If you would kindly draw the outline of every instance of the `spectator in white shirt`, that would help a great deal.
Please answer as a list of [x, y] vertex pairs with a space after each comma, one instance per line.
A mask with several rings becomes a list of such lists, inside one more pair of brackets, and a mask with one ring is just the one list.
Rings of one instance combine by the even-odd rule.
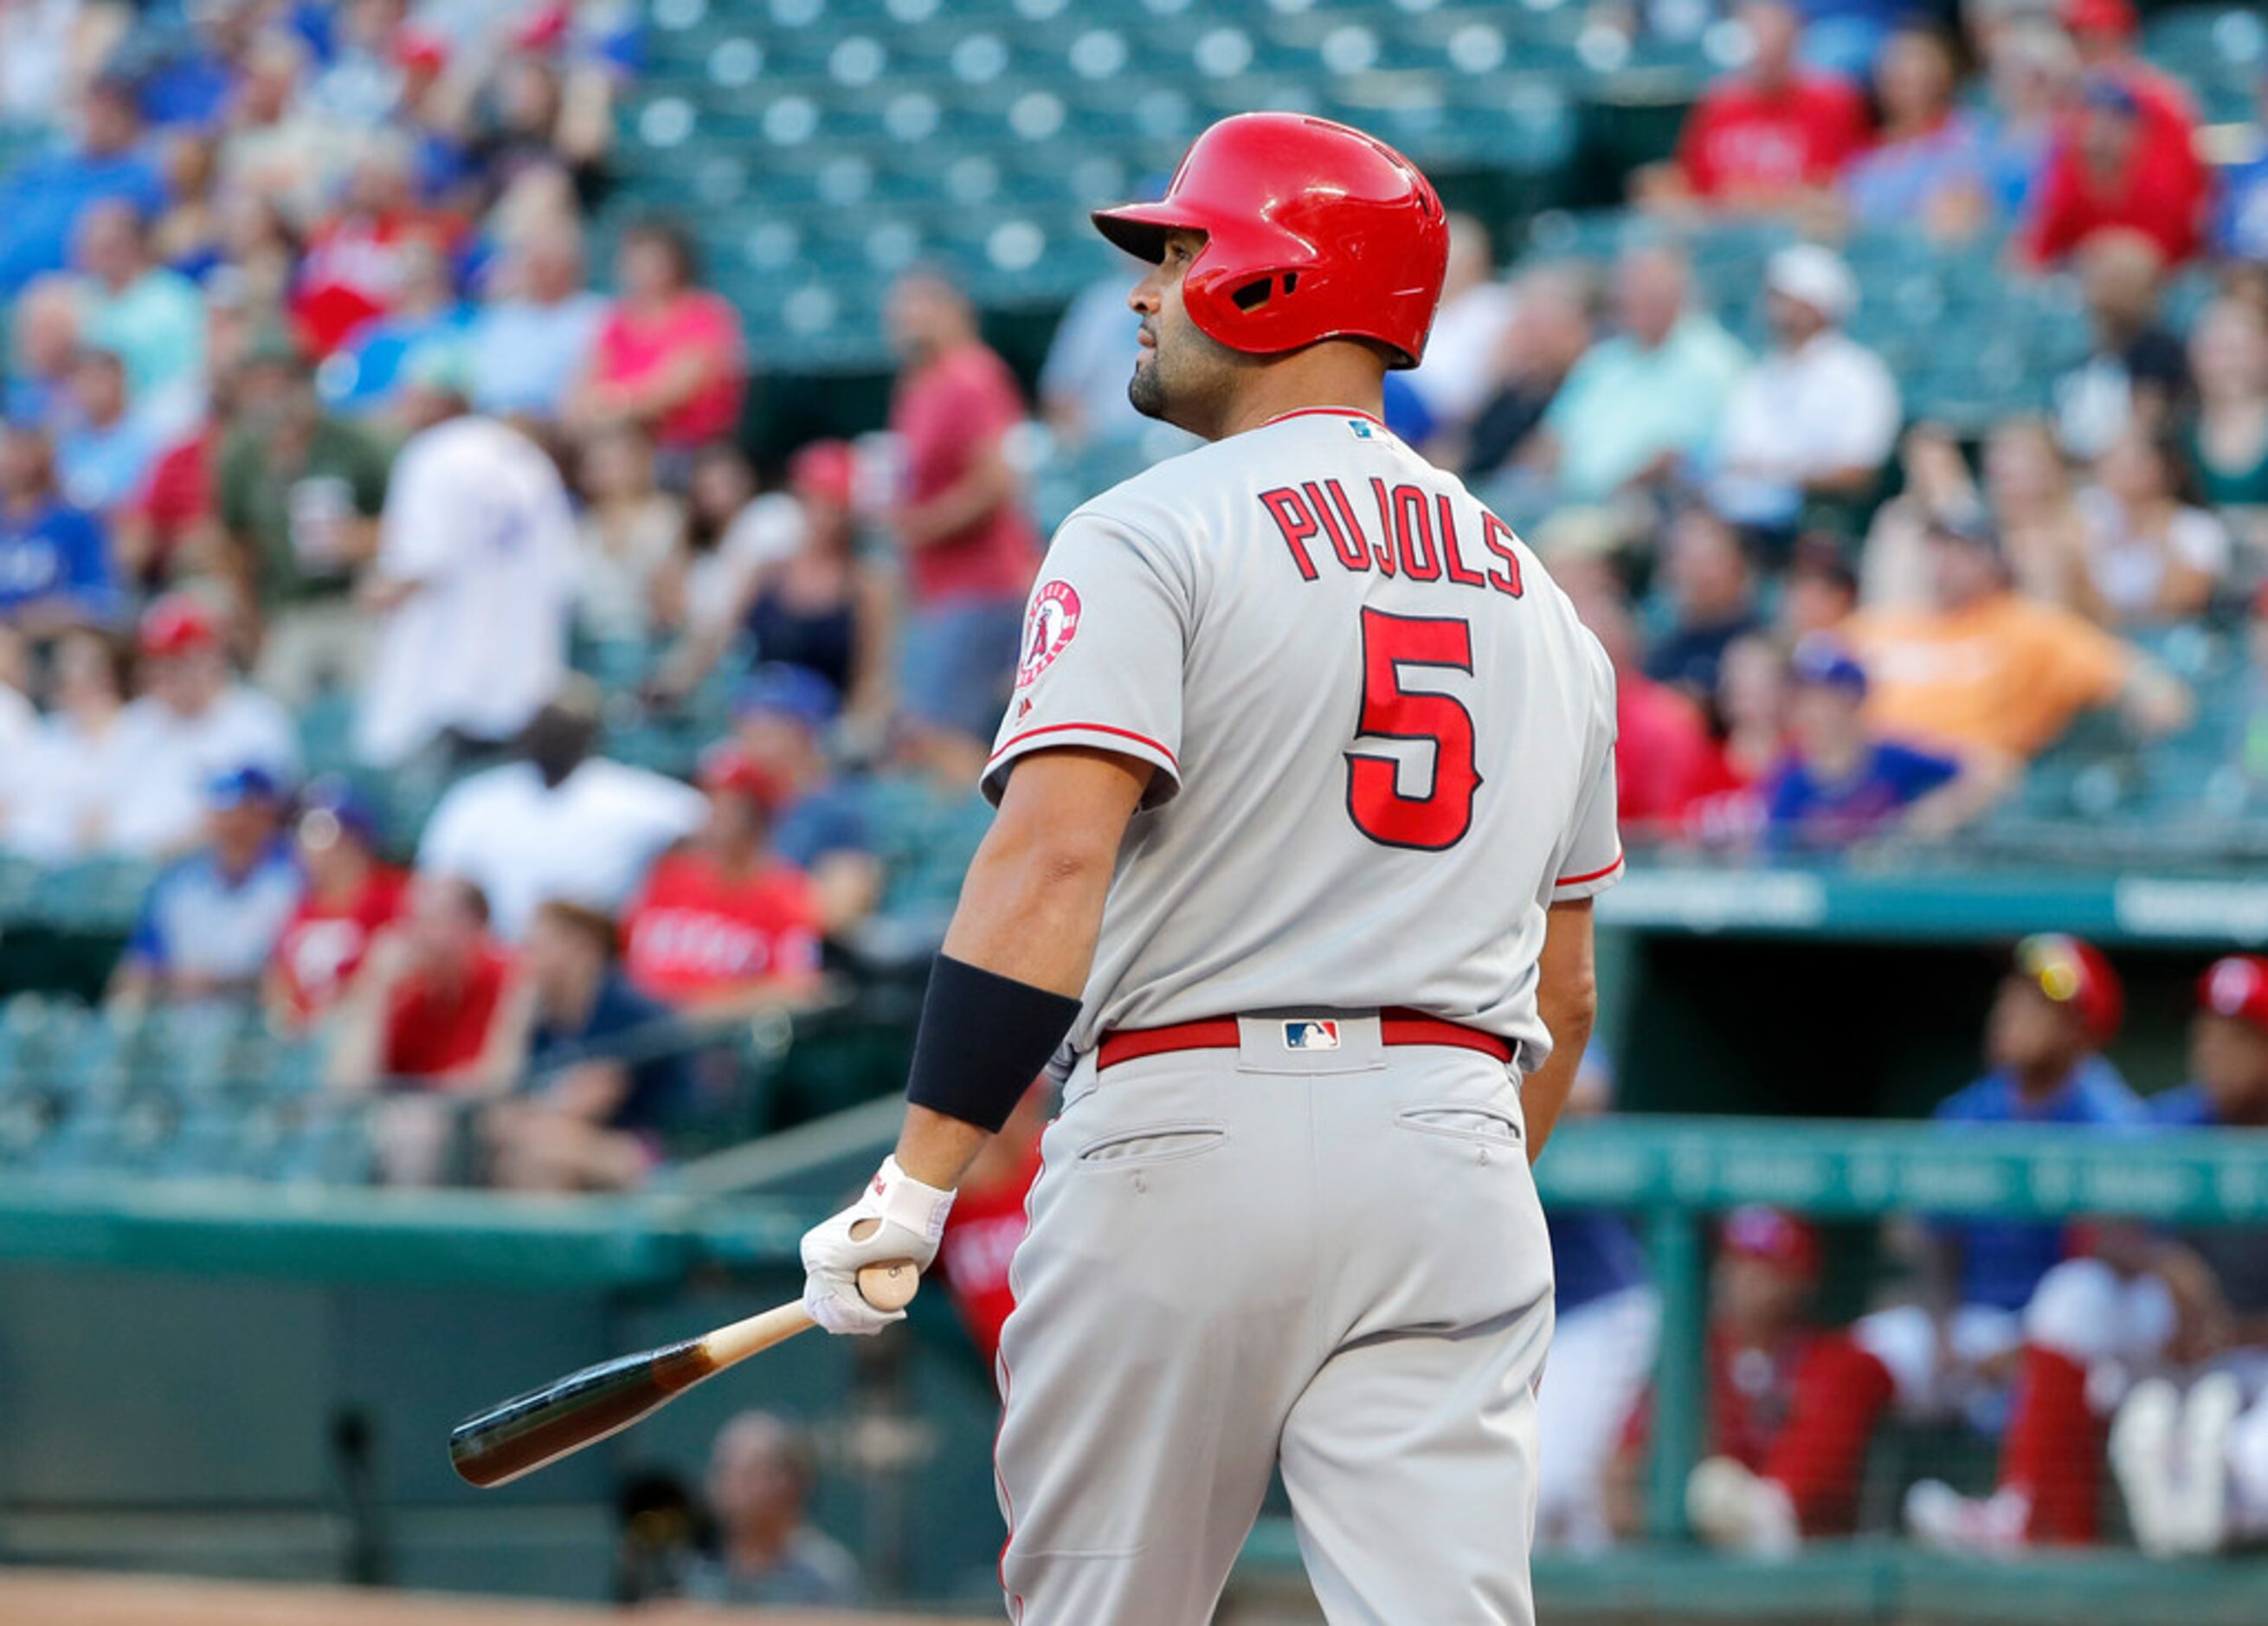
[[2086, 539], [2086, 573], [2093, 601], [2078, 606], [2113, 626], [2159, 624], [2200, 615], [2233, 563], [2230, 536], [2220, 519], [2198, 503], [2193, 477], [2180, 441], [2171, 432], [2132, 423], [2095, 460], [2095, 485], [2079, 494], [2076, 502]]
[[472, 882], [489, 898], [495, 930], [508, 942], [522, 937], [540, 903], [556, 898], [613, 913], [620, 911], [660, 853], [696, 829], [705, 819], [706, 799], [682, 781], [590, 755], [598, 729], [598, 698], [590, 684], [575, 681], [530, 722], [524, 743], [525, 758], [476, 773], [450, 789], [426, 825], [418, 856], [419, 870]]
[[1881, 358], [1840, 330], [1858, 303], [1858, 284], [1845, 264], [1828, 248], [1801, 243], [1772, 255], [1766, 270], [1767, 315], [1775, 345], [1736, 386], [1728, 403], [1719, 447], [1719, 471], [1715, 506], [1743, 524], [1774, 530], [1792, 526], [1810, 498], [1860, 499], [1872, 491], [1896, 443], [1902, 411], [1895, 378]]
[[230, 666], [217, 617], [201, 602], [184, 593], [158, 598], [144, 614], [138, 634], [145, 678], [144, 694], [127, 706], [117, 725], [127, 782], [110, 820], [107, 847], [140, 855], [179, 852], [195, 840], [202, 826], [206, 788], [217, 776], [240, 768], [258, 768], [285, 787], [295, 781], [299, 761], [296, 734], [291, 716], [275, 698], [237, 680]]
[[1461, 437], [1493, 391], [1496, 358], [1515, 308], [1511, 288], [1495, 278], [1491, 247], [1484, 225], [1471, 215], [1449, 216], [1449, 250], [1442, 298], [1427, 342], [1425, 360], [1406, 380], [1433, 422], [1430, 437]]
[[793, 557], [804, 541], [803, 508], [792, 494], [780, 491], [759, 492], [755, 473], [745, 455], [731, 444], [720, 442], [703, 447], [694, 457], [689, 475], [686, 520], [678, 550], [651, 582], [657, 617], [665, 626], [699, 636], [716, 632], [715, 619], [733, 615], [755, 575]]
[[137, 765], [130, 755], [132, 730], [124, 727], [126, 662], [121, 647], [102, 632], [84, 629], [64, 633], [54, 646], [48, 713], [18, 746], [5, 750], [5, 792], [0, 792], [0, 824], [7, 850], [55, 864], [99, 852], [109, 846], [113, 820], [133, 785]]
[[564, 485], [549, 457], [530, 440], [497, 419], [470, 415], [456, 381], [428, 373], [414, 381], [402, 403], [416, 430], [395, 461], [380, 521], [378, 553], [360, 588], [364, 604], [381, 615], [377, 656], [358, 721], [357, 753], [371, 765], [394, 769], [439, 743], [454, 755], [494, 749], [518, 735], [562, 681], [572, 603], [575, 525]]

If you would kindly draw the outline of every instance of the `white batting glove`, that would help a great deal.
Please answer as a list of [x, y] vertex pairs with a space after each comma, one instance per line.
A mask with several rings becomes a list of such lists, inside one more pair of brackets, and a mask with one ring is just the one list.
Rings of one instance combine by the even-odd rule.
[[807, 1273], [802, 1304], [814, 1323], [832, 1334], [872, 1334], [905, 1318], [905, 1310], [878, 1310], [863, 1297], [857, 1284], [857, 1274], [864, 1266], [910, 1260], [918, 1270], [925, 1270], [935, 1256], [954, 1194], [913, 1180], [891, 1156], [868, 1182], [858, 1202], [805, 1233], [799, 1251]]

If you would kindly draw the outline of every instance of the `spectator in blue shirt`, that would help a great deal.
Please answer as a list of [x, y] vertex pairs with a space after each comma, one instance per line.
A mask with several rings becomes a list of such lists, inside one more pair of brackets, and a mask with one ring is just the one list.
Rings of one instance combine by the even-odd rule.
[[262, 768], [245, 766], [217, 775], [207, 787], [206, 844], [159, 873], [151, 885], [113, 980], [112, 1001], [130, 1006], [156, 1001], [254, 1001], [276, 942], [298, 906], [302, 878], [280, 829], [284, 797], [279, 783]]
[[759, 666], [744, 683], [736, 698], [736, 737], [744, 755], [791, 789], [773, 824], [770, 841], [778, 856], [810, 876], [819, 899], [823, 931], [833, 940], [871, 913], [880, 896], [881, 873], [867, 818], [855, 788], [835, 779], [822, 743], [838, 712], [838, 697], [826, 680], [804, 669], [772, 662]]
[[120, 78], [104, 78], [90, 86], [85, 100], [83, 136], [78, 146], [24, 165], [0, 188], [0, 297], [11, 297], [36, 275], [63, 269], [78, 214], [88, 204], [110, 197], [131, 202], [144, 218], [156, 218], [166, 203], [166, 191], [158, 161], [144, 144], [140, 113], [133, 87]]
[[1697, 505], [1683, 508], [1671, 522], [1666, 540], [1662, 570], [1675, 609], [1675, 623], [1650, 649], [1644, 669], [1650, 679], [1683, 690], [1690, 697], [1705, 703], [1716, 694], [1726, 650], [1737, 639], [1757, 630], [1760, 624], [1754, 600], [1752, 572], [1738, 533], [1731, 524], [1706, 506]]
[[2237, 954], [2215, 961], [2198, 981], [2198, 1009], [2190, 1034], [2190, 1082], [2149, 1098], [2150, 1113], [2159, 1123], [2174, 1127], [2268, 1127], [2268, 957]]
[[2000, 775], [1985, 766], [1872, 736], [1862, 716], [1867, 681], [1860, 666], [1837, 645], [1816, 636], [1800, 644], [1791, 662], [1790, 736], [1787, 752], [1765, 783], [1766, 839], [1772, 850], [1834, 850], [1894, 831], [1917, 835], [1946, 834], [1981, 811], [1999, 787]]
[[392, 309], [356, 327], [340, 351], [325, 361], [318, 373], [319, 390], [328, 405], [348, 415], [363, 415], [390, 409], [409, 383], [412, 360], [420, 357], [455, 357], [465, 335], [466, 314], [455, 297], [448, 259], [430, 244], [417, 243], [404, 247], [397, 258], [401, 285]]
[[468, 360], [475, 404], [482, 413], [556, 418], [583, 369], [608, 307], [605, 298], [587, 287], [580, 231], [571, 221], [553, 221], [534, 226], [497, 269], [497, 285], [468, 329]]
[[662, 1135], [682, 1120], [691, 1105], [691, 1076], [682, 1038], [673, 1034], [670, 1010], [632, 988], [616, 963], [618, 931], [611, 917], [578, 904], [553, 899], [538, 906], [521, 951], [521, 965], [532, 994], [526, 1053], [533, 1083], [526, 1094], [492, 1108], [484, 1121], [493, 1184], [512, 1189], [553, 1191], [620, 1190], [640, 1184], [662, 1156]]
[[[2214, 220], [2213, 239], [2219, 253], [2232, 260], [2268, 261], [2268, 150], [2262, 150], [2235, 164], [2224, 166], [2219, 172], [2220, 199]], [[2268, 123], [2268, 71], [2263, 71], [2259, 90], [2259, 119]]]
[[129, 400], [124, 364], [117, 352], [97, 347], [83, 346], [71, 372], [69, 407], [56, 432], [55, 447], [58, 482], [71, 502], [107, 519], [140, 493], [151, 467], [173, 442], [176, 428], [158, 417], [133, 409]]
[[0, 426], [0, 620], [36, 634], [107, 618], [118, 607], [106, 534], [98, 519], [64, 502], [57, 492], [51, 450], [44, 432], [34, 426]]

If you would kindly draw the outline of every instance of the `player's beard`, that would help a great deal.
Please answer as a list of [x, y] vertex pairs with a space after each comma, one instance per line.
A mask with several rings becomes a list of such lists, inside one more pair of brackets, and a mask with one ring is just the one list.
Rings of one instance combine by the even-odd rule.
[[1138, 356], [1128, 386], [1128, 399], [1137, 411], [1148, 418], [1163, 421], [1167, 418], [1167, 393], [1161, 377], [1161, 359], [1158, 351], [1152, 348]]

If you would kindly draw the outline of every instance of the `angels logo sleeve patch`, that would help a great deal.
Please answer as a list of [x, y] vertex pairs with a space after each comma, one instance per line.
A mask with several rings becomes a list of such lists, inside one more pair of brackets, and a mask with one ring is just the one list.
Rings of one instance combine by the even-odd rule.
[[1182, 674], [1190, 608], [1184, 582], [1145, 538], [1089, 511], [1073, 516], [1057, 534], [1027, 607], [1013, 692], [983, 779], [983, 792], [997, 802], [1014, 762], [1036, 750], [1074, 746], [1110, 750], [1150, 763], [1153, 772], [1145, 805], [1157, 805], [1179, 789]]

